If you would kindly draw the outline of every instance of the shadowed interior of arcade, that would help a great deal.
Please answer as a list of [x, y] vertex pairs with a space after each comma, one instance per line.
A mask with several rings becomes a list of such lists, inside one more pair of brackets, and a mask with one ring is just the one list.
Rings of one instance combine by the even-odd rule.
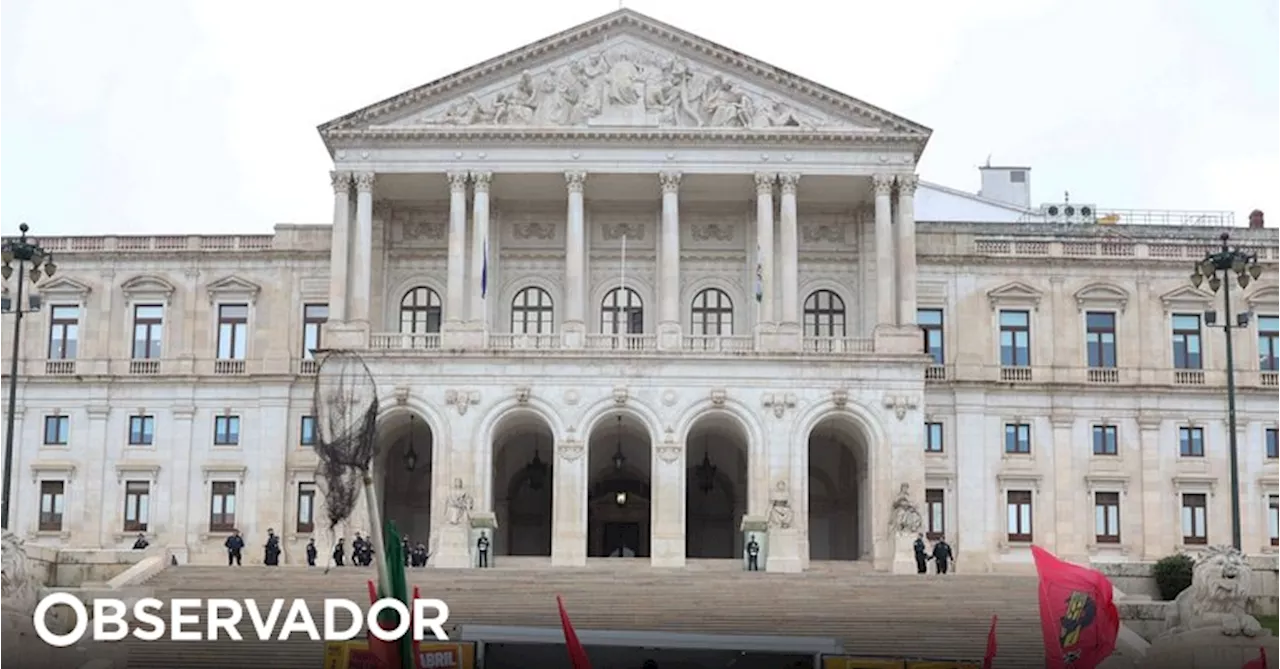
[[735, 559], [741, 556], [743, 548], [740, 529], [743, 516], [747, 513], [748, 487], [748, 440], [746, 432], [736, 420], [725, 414], [716, 413], [703, 416], [694, 423], [686, 438], [687, 469], [686, 494], [686, 557], [691, 558], [714, 558]]
[[808, 521], [809, 557], [814, 560], [852, 560], [871, 559], [872, 538], [870, 524], [860, 521], [871, 508], [867, 440], [861, 428], [849, 418], [834, 415], [818, 423], [811, 432], [808, 441], [809, 468]]
[[544, 418], [531, 411], [517, 411], [504, 416], [495, 427], [493, 434], [493, 506], [498, 528], [494, 534], [493, 552], [498, 555], [547, 557], [551, 555], [553, 527], [554, 436]]
[[651, 505], [651, 463], [652, 441], [648, 428], [631, 414], [617, 413], [606, 416], [596, 423], [589, 438], [588, 455], [588, 514], [587, 553], [589, 557], [607, 557], [624, 558], [647, 557], [650, 553]]
[[381, 486], [380, 497], [384, 519], [395, 522], [402, 535], [414, 542], [428, 542], [431, 528], [433, 456], [434, 438], [430, 426], [420, 417], [408, 411], [399, 411], [388, 416], [378, 427], [377, 437], [379, 441], [375, 476], [380, 472]]

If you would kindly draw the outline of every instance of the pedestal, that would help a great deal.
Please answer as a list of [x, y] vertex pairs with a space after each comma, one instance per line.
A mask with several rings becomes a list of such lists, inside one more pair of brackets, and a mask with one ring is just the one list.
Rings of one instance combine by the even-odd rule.
[[682, 337], [680, 324], [673, 322], [666, 322], [658, 324], [658, 346], [660, 350], [676, 351], [682, 349]]
[[742, 533], [742, 543], [743, 549], [741, 557], [744, 570], [750, 570], [749, 555], [746, 549], [754, 538], [760, 548], [757, 558], [757, 565], [763, 569], [768, 564], [769, 548], [769, 542], [767, 521], [764, 517], [750, 516], [744, 516], [741, 523], [740, 529]]
[[799, 573], [803, 571], [803, 564], [801, 559], [800, 550], [799, 532], [794, 528], [781, 528], [773, 527], [766, 534], [766, 542], [769, 547], [765, 570], [769, 572], [790, 573]]
[[335, 350], [362, 349], [368, 346], [370, 330], [369, 324], [365, 322], [350, 321], [348, 322], [330, 322], [325, 324], [324, 340], [325, 348]]
[[1263, 635], [1253, 637], [1224, 635], [1218, 627], [1195, 630], [1156, 640], [1149, 648], [1145, 656], [1136, 665], [1141, 669], [1236, 669], [1259, 657], [1261, 646], [1267, 649], [1267, 669], [1276, 669], [1279, 652], [1277, 648], [1277, 638], [1267, 630], [1263, 629]]
[[893, 560], [891, 570], [893, 574], [917, 574], [917, 569], [913, 546], [914, 538], [909, 535], [897, 534], [892, 537], [893, 545]]
[[451, 524], [445, 526], [440, 533], [439, 542], [435, 553], [432, 557], [431, 563], [438, 568], [468, 568], [474, 565], [471, 548], [473, 544], [470, 534], [471, 528], [462, 524], [455, 525]]
[[565, 322], [561, 329], [562, 347], [568, 349], [580, 349], [585, 347], [586, 339], [586, 331], [585, 324], [580, 321], [575, 322]]

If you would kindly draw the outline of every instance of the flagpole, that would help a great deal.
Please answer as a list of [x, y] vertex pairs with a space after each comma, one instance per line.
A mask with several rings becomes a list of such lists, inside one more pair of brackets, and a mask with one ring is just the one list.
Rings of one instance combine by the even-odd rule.
[[[626, 259], [626, 248], [627, 238], [624, 232], [621, 241], [620, 280], [620, 288], [618, 298], [621, 315], [623, 320], [621, 329], [629, 334], [629, 310], [630, 302], [627, 298], [625, 265]], [[625, 340], [622, 332], [617, 332], [619, 343], [620, 348]]]

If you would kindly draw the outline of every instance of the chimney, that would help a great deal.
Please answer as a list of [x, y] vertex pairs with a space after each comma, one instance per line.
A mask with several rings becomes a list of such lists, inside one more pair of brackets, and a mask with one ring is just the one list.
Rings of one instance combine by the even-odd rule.
[[1255, 209], [1249, 214], [1249, 228], [1254, 229], [1260, 229], [1265, 227], [1264, 220], [1264, 215], [1263, 211]]
[[1030, 199], [1029, 167], [993, 167], [989, 165], [980, 167], [981, 179], [981, 189], [978, 194], [982, 197], [1025, 209], [1030, 207]]

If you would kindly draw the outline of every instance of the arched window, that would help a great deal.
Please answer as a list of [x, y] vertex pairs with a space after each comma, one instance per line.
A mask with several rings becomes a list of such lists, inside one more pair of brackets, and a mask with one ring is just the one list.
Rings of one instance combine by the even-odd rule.
[[430, 288], [423, 286], [419, 286], [411, 289], [403, 295], [400, 305], [400, 332], [404, 334], [416, 334], [439, 333], [441, 329], [442, 315], [442, 304], [439, 294]]
[[605, 334], [642, 334], [644, 329], [643, 305], [640, 297], [633, 289], [620, 287], [612, 290], [606, 294], [602, 303], [600, 333]]
[[846, 314], [844, 302], [838, 295], [831, 291], [826, 289], [813, 292], [806, 299], [804, 306], [804, 335], [812, 337], [846, 337]]
[[708, 288], [697, 293], [693, 300], [691, 314], [691, 333], [695, 335], [733, 335], [733, 306], [731, 298], [722, 290], [715, 288]]
[[553, 303], [550, 294], [540, 287], [532, 286], [520, 290], [513, 299], [511, 317], [512, 332], [519, 334], [537, 334], [550, 333], [554, 331], [553, 311]]

